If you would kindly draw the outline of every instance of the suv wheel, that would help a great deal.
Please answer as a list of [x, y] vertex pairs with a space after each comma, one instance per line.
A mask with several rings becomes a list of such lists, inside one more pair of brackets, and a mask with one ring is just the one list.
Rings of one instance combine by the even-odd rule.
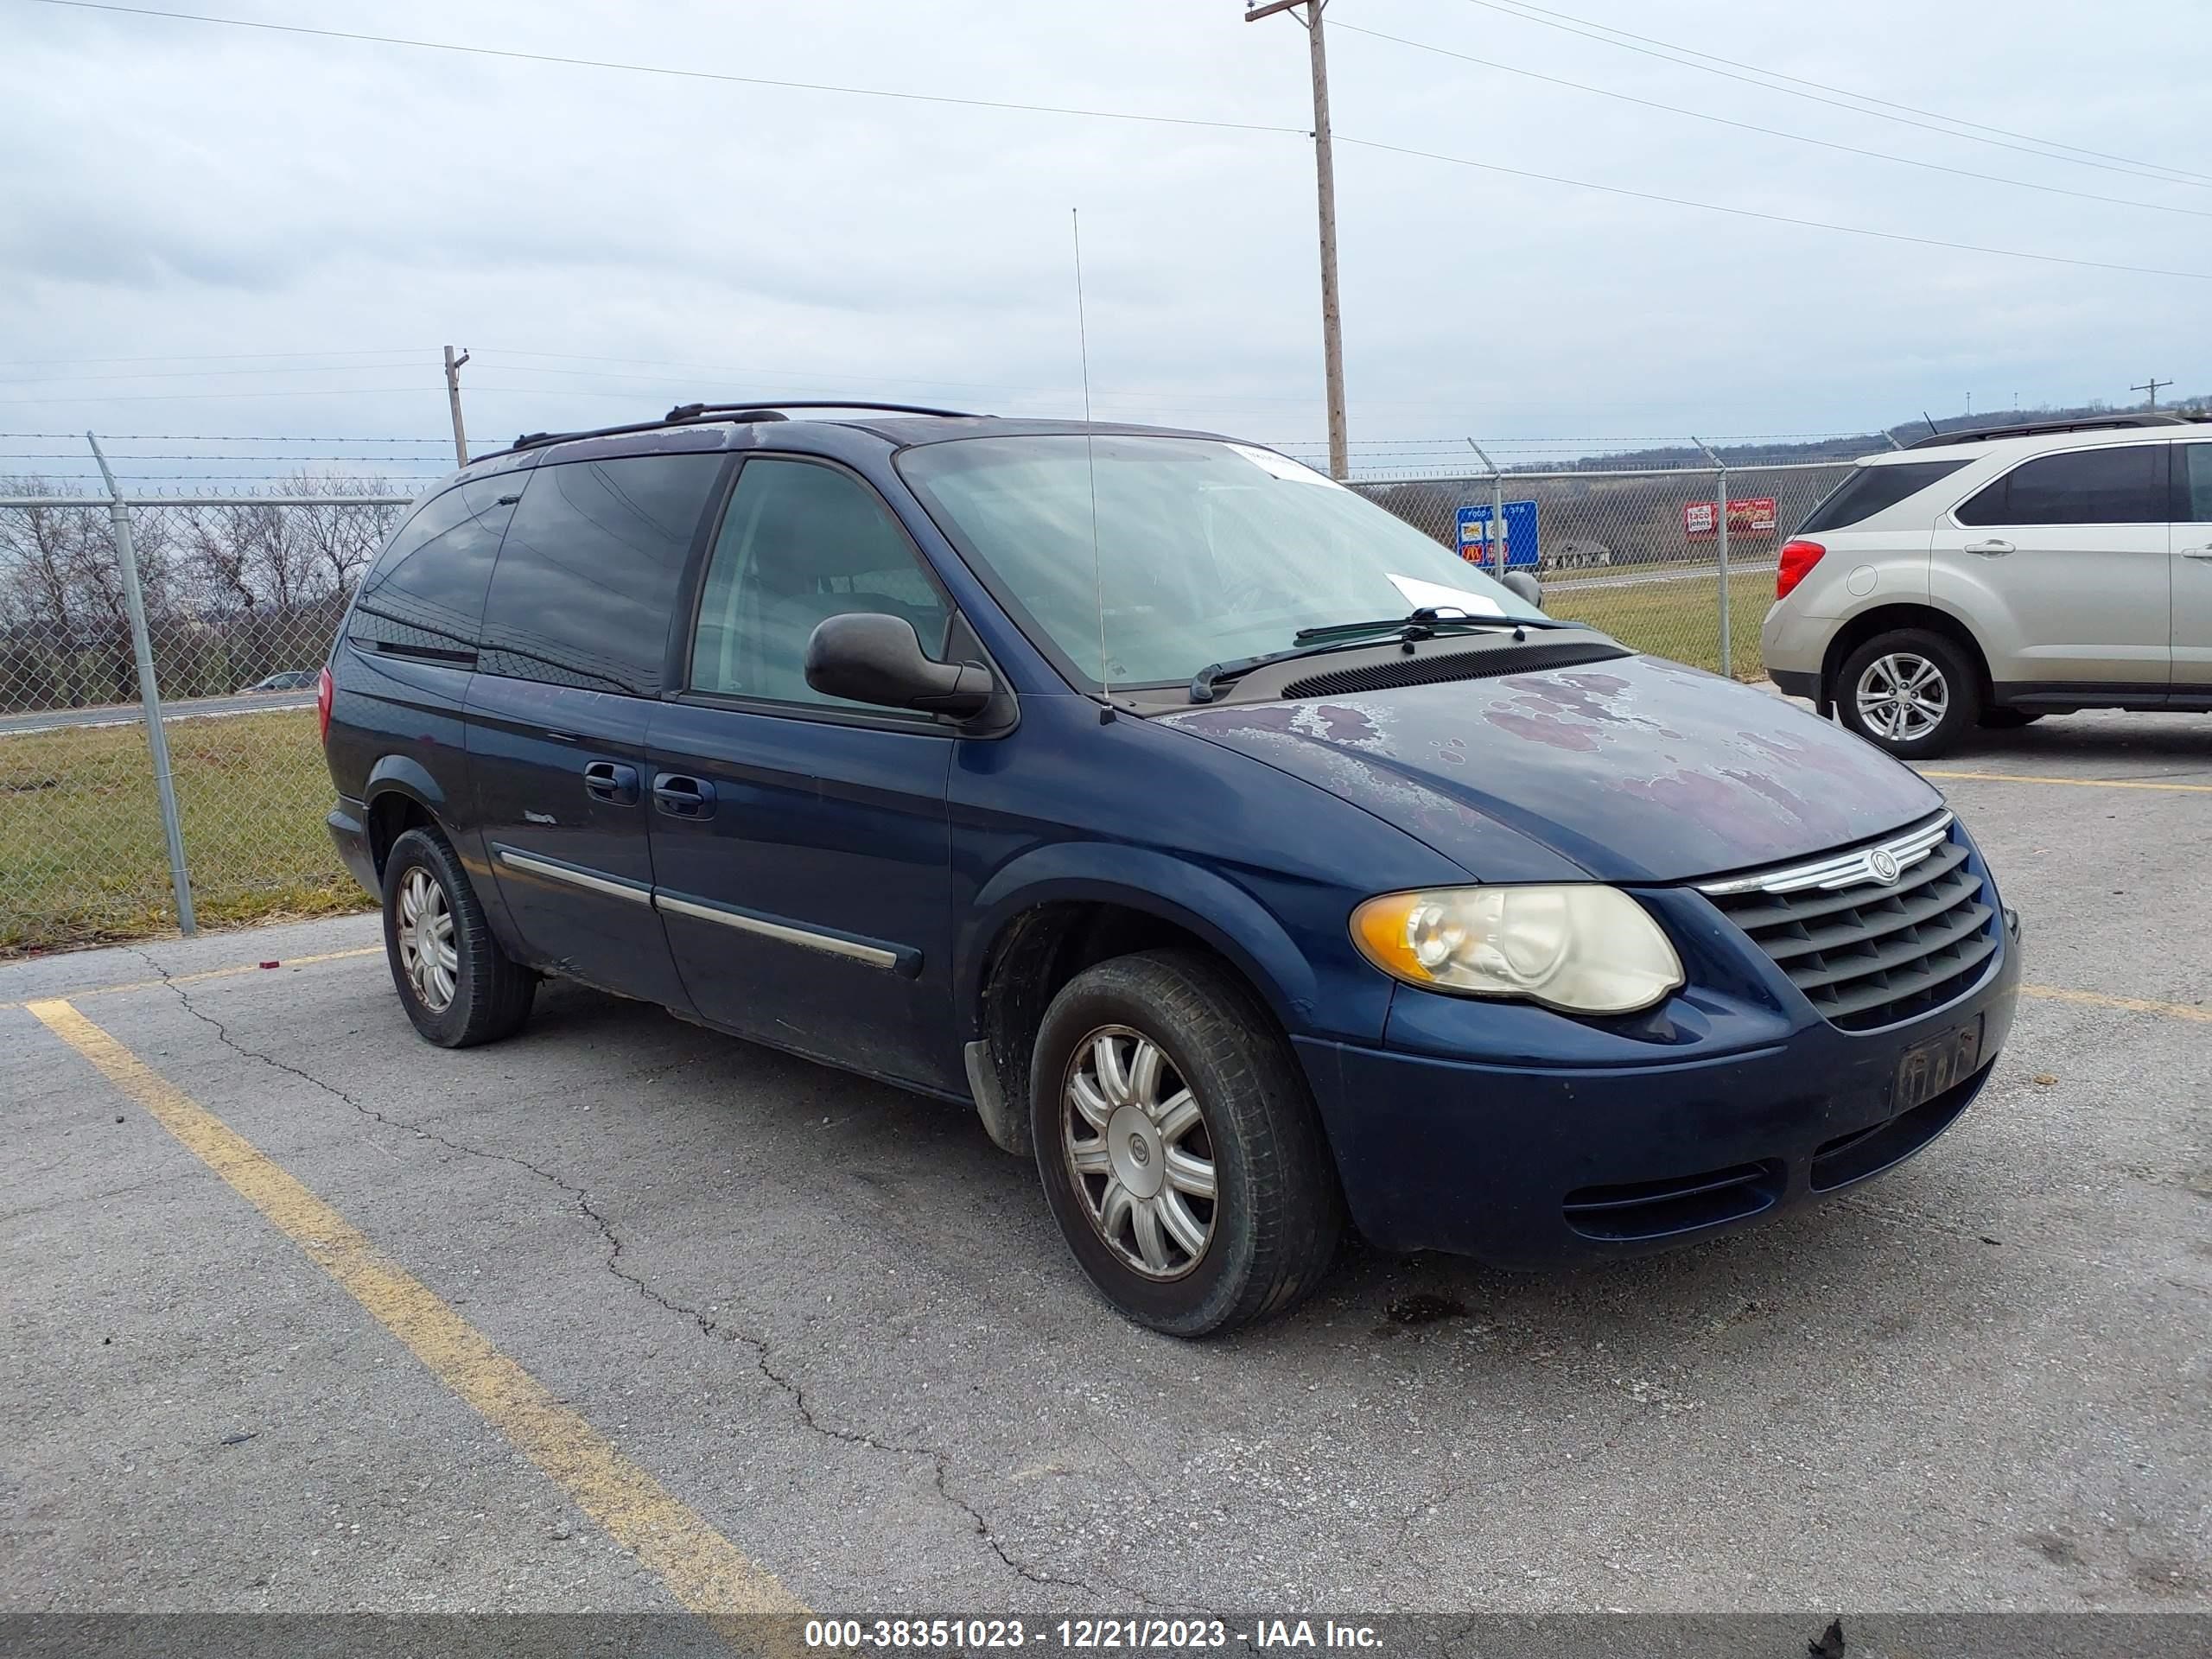
[[1948, 752], [1980, 718], [1980, 677], [1960, 648], [1942, 635], [1926, 630], [1901, 630], [1876, 637], [1856, 650], [1844, 664], [1834, 693], [1840, 719], [1848, 728], [1904, 760], [1929, 758]]
[[1033, 1132], [1043, 1185], [1062, 1231], [1085, 1272], [1116, 1307], [1134, 1321], [1178, 1337], [1199, 1337], [1286, 1309], [1306, 1295], [1332, 1263], [1343, 1230], [1342, 1204], [1333, 1166], [1306, 1081], [1265, 1009], [1245, 985], [1219, 964], [1192, 951], [1161, 950], [1113, 959], [1088, 969], [1063, 988], [1046, 1011], [1035, 1046], [1030, 1089]]
[[404, 1007], [420, 1034], [439, 1046], [461, 1048], [511, 1035], [526, 1019], [535, 994], [536, 976], [505, 956], [493, 938], [476, 895], [448, 842], [435, 830], [418, 828], [401, 835], [386, 860], [384, 885], [384, 931], [391, 972]]

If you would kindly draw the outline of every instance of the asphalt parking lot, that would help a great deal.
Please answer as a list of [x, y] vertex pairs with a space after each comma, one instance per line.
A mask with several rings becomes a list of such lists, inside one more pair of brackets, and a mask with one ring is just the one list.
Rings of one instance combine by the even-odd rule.
[[1358, 1254], [1298, 1313], [1226, 1341], [1186, 1345], [1129, 1327], [1094, 1299], [1055, 1234], [1031, 1169], [996, 1152], [962, 1112], [685, 1026], [656, 1010], [556, 985], [518, 1040], [455, 1054], [421, 1045], [396, 1003], [369, 917], [0, 965], [6, 1396], [0, 1610], [518, 1611], [810, 1607], [827, 1612], [1719, 1609], [2212, 1610], [2212, 721], [2078, 716], [2000, 735], [1929, 770], [1980, 838], [2026, 928], [2028, 995], [1988, 1091], [1928, 1154], [1838, 1201], [1682, 1254], [1569, 1278], [1515, 1278], [1451, 1260]]

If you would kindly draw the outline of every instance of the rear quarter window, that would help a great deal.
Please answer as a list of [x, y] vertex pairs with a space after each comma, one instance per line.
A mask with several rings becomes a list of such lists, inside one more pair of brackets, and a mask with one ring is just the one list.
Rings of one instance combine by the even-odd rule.
[[1843, 528], [1862, 522], [1919, 493], [1969, 464], [1969, 458], [1941, 461], [1860, 467], [1813, 508], [1796, 533], [1802, 536]]
[[724, 466], [719, 453], [637, 455], [540, 466], [533, 472], [510, 525], [492, 578], [485, 616], [481, 672], [601, 691], [650, 696], [663, 690], [670, 628], [683, 570]]
[[466, 662], [476, 652], [488, 581], [521, 481], [510, 474], [463, 482], [421, 505], [393, 536], [364, 581], [348, 624], [348, 637], [382, 650]]

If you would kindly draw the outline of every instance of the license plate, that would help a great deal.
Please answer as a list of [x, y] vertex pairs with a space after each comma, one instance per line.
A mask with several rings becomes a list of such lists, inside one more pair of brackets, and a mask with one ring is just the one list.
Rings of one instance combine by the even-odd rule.
[[1939, 1039], [1914, 1046], [1901, 1058], [1895, 1077], [1891, 1106], [1893, 1114], [1910, 1111], [1971, 1077], [1978, 1070], [1982, 1029], [1979, 1018], [1973, 1024], [1953, 1030]]

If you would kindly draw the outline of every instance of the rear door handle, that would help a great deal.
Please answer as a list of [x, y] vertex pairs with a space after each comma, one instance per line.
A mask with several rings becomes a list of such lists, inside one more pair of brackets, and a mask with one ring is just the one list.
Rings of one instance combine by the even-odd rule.
[[2014, 543], [2000, 539], [1991, 539], [1986, 541], [1966, 544], [1963, 550], [1969, 554], [1985, 556], [2000, 556], [2016, 551]]
[[2179, 550], [2182, 556], [2196, 561], [2212, 561], [2212, 545], [2204, 547], [2185, 548]]
[[667, 816], [689, 819], [702, 819], [713, 817], [716, 801], [713, 784], [691, 775], [664, 773], [657, 774], [652, 789], [658, 810]]
[[583, 773], [587, 792], [595, 799], [622, 805], [636, 804], [639, 798], [639, 775], [636, 767], [608, 761], [594, 761], [585, 766]]

